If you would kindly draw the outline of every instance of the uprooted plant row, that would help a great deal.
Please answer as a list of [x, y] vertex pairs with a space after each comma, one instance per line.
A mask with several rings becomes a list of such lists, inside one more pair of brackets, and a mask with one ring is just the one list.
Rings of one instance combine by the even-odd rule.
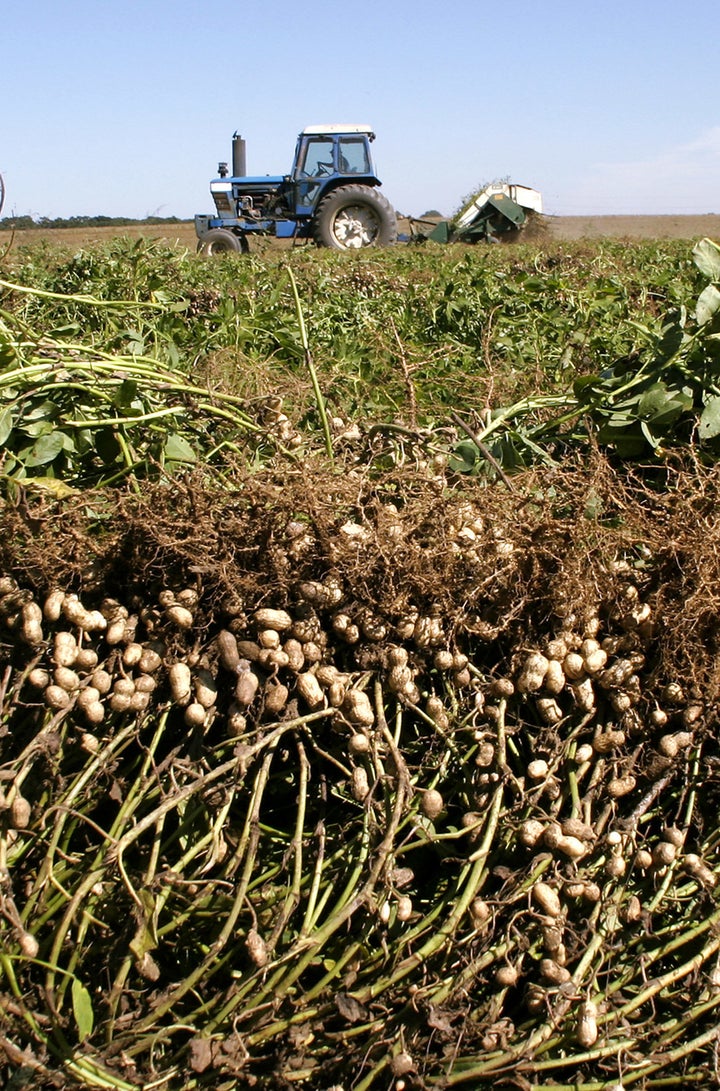
[[[2, 953], [5, 1056], [40, 1086], [374, 1088], [504, 1084], [652, 1087], [655, 1079], [702, 1085], [716, 1039], [717, 981], [717, 633], [716, 473], [679, 474], [660, 495], [619, 478], [598, 455], [592, 470], [557, 473], [549, 501], [541, 477], [512, 492], [501, 485], [448, 492], [416, 475], [377, 480], [323, 473], [319, 466], [283, 480], [240, 479], [222, 495], [198, 478], [137, 497], [97, 495], [90, 517], [77, 504], [29, 495], [5, 507], [0, 608], [3, 649]], [[595, 493], [603, 518], [588, 514], [587, 493]]]

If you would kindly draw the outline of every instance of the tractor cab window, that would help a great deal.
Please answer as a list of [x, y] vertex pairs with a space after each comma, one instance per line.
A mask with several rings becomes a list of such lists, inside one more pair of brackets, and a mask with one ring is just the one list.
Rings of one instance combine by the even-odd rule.
[[368, 174], [372, 173], [366, 142], [363, 138], [344, 138], [339, 141], [339, 173], [347, 173]]
[[305, 177], [320, 177], [334, 173], [333, 154], [333, 141], [325, 139], [309, 140], [306, 146], [304, 158], [299, 169]]

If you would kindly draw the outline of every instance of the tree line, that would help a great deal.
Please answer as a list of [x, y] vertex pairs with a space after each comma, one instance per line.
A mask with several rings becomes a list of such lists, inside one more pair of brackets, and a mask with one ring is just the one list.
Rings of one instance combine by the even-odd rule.
[[179, 224], [185, 222], [179, 217], [167, 217], [149, 216], [143, 219], [138, 219], [127, 217], [114, 217], [102, 215], [90, 216], [74, 216], [67, 218], [59, 218], [40, 217], [36, 219], [29, 215], [0, 217], [0, 230], [54, 229], [63, 228], [112, 227], [118, 227], [142, 224], [147, 225]]

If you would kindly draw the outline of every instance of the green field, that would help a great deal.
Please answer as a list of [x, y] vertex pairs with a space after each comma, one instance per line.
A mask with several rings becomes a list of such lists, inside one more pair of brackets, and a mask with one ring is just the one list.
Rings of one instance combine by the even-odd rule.
[[718, 1035], [718, 700], [720, 248], [709, 240], [546, 239], [495, 247], [401, 247], [350, 255], [299, 247], [207, 261], [168, 239], [122, 238], [70, 246], [53, 238], [12, 243], [0, 267], [0, 1076], [8, 1087], [235, 1091], [252, 1088], [358, 1091], [496, 1087], [589, 1091], [714, 1086]]
[[[433, 428], [452, 408], [472, 414], [496, 412], [521, 399], [563, 395], [580, 375], [598, 373], [634, 351], [654, 351], [666, 315], [674, 308], [692, 303], [707, 282], [692, 261], [692, 244], [677, 240], [630, 245], [622, 241], [551, 243], [542, 248], [516, 246], [498, 249], [411, 247], [355, 258], [308, 249], [260, 254], [245, 261], [208, 263], [162, 242], [139, 239], [89, 247], [71, 255], [51, 245], [11, 251], [5, 280], [71, 299], [8, 292], [13, 316], [48, 335], [60, 329], [62, 343], [87, 345], [138, 361], [147, 355], [214, 389], [243, 398], [282, 396], [295, 421], [309, 419], [316, 399], [305, 366], [300, 323], [290, 277], [295, 276], [300, 310], [325, 399], [338, 416], [377, 423], [387, 420]], [[99, 299], [100, 307], [76, 297]]]

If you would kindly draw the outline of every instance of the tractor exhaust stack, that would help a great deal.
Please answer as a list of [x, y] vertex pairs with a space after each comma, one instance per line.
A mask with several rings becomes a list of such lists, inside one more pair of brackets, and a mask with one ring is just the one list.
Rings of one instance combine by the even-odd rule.
[[233, 177], [247, 177], [246, 158], [246, 143], [239, 133], [234, 132], [232, 142], [232, 169]]

